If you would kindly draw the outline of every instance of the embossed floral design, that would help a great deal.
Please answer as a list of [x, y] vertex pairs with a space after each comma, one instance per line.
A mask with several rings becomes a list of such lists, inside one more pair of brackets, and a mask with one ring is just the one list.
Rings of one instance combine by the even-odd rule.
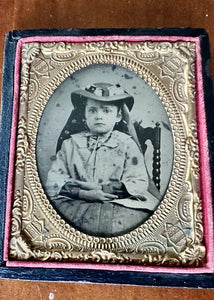
[[[194, 103], [194, 62], [195, 52], [194, 43], [149, 42], [133, 43], [114, 41], [82, 43], [31, 43], [24, 45], [22, 53], [22, 62], [20, 100], [21, 104], [29, 114], [28, 118], [23, 114], [20, 118], [18, 131], [17, 154], [17, 172], [26, 171], [25, 182], [30, 177], [30, 187], [24, 182], [24, 194], [17, 190], [15, 194], [15, 199], [12, 214], [12, 225], [10, 251], [11, 257], [21, 259], [33, 259], [45, 261], [73, 261], [71, 260], [117, 263], [139, 263], [145, 265], [184, 266], [195, 265], [199, 266], [204, 260], [203, 230], [201, 202], [196, 189], [199, 177], [198, 144], [196, 122], [190, 122], [187, 116]], [[53, 209], [43, 190], [37, 173], [35, 153], [35, 144], [38, 122], [43, 111], [54, 90], [69, 76], [75, 71], [92, 64], [99, 63], [117, 64], [135, 72], [144, 79], [155, 90], [166, 109], [171, 122], [175, 144], [175, 162], [170, 185], [164, 199], [155, 214], [144, 224], [137, 229], [123, 236], [103, 239], [81, 233], [61, 219]], [[185, 177], [187, 171], [185, 163], [187, 156], [184, 150], [184, 140], [191, 163], [192, 177], [187, 179], [190, 188], [177, 192], [176, 188], [182, 186], [179, 177]], [[194, 245], [189, 242], [184, 229], [184, 224], [194, 226]], [[175, 225], [172, 220], [165, 221], [171, 213], [179, 217], [180, 225]], [[21, 227], [22, 220], [29, 237], [22, 238]], [[157, 242], [155, 234], [159, 231], [161, 242]], [[27, 126], [30, 133], [30, 144], [26, 132]], [[27, 161], [25, 159], [28, 149], [30, 154]], [[165, 240], [162, 234], [165, 229], [167, 238]], [[37, 220], [45, 220], [44, 224]], [[32, 102], [29, 106], [29, 98]], [[188, 132], [188, 138], [184, 133]]]
[[17, 258], [21, 260], [26, 260], [33, 256], [33, 252], [32, 252], [27, 244], [22, 238], [23, 237], [12, 237], [10, 243], [10, 256], [16, 258]]
[[17, 145], [16, 164], [16, 172], [19, 173], [23, 170], [25, 163], [25, 158], [28, 147], [27, 130], [27, 126], [26, 119], [23, 117], [20, 118], [18, 125], [18, 134]]
[[22, 77], [21, 75], [20, 94], [20, 102], [23, 104], [28, 98], [28, 89], [29, 79], [30, 65], [40, 52], [40, 50], [39, 43], [27, 43], [22, 46], [22, 64], [21, 71]]
[[11, 227], [11, 234], [14, 236], [19, 235], [21, 227], [22, 209], [22, 202], [21, 193], [18, 189], [15, 194], [13, 208], [12, 212]]
[[190, 132], [187, 141], [187, 146], [190, 156], [192, 163], [191, 167], [193, 175], [194, 174], [198, 179], [199, 175], [199, 150], [197, 134], [197, 126], [195, 121], [193, 121], [190, 123], [189, 130]]
[[119, 50], [123, 51], [128, 49], [131, 45], [130, 43], [121, 41], [110, 41], [108, 42], [98, 42], [86, 43], [86, 49], [90, 50], [94, 49], [98, 49], [98, 50], [110, 52]]
[[191, 247], [186, 250], [184, 255], [182, 259], [182, 263], [185, 265], [186, 264], [191, 265], [195, 265], [197, 267], [202, 266], [204, 265], [205, 251], [205, 247], [197, 245], [192, 245]]

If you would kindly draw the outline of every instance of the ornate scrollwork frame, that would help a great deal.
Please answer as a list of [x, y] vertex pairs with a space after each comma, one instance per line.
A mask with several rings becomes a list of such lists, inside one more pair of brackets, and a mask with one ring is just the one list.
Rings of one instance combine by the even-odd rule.
[[[205, 262], [205, 251], [203, 230], [202, 209], [200, 190], [199, 155], [195, 103], [195, 42], [133, 42], [102, 41], [104, 42], [68, 43], [63, 42], [49, 43], [25, 43], [22, 47], [22, 61], [20, 91], [19, 118], [17, 135], [15, 181], [10, 246], [10, 258], [22, 260], [61, 261], [82, 261], [171, 266], [202, 266]], [[48, 101], [55, 90], [66, 78], [76, 71], [92, 64], [105, 64], [107, 63], [121, 66], [133, 71], [146, 81], [158, 95], [164, 106], [171, 124], [174, 142], [174, 160], [172, 173], [168, 188], [161, 203], [150, 219], [134, 230], [124, 235], [110, 238], [96, 237], [88, 235], [77, 230], [65, 222], [52, 207], [42, 187], [38, 173], [36, 161], [36, 141], [39, 123], [40, 119]]]

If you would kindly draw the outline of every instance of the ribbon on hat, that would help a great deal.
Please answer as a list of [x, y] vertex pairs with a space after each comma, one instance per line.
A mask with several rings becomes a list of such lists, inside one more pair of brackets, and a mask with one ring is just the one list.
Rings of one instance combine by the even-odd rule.
[[85, 88], [86, 91], [91, 93], [99, 97], [105, 97], [118, 96], [122, 94], [126, 93], [126, 91], [124, 91], [118, 83], [116, 86], [112, 85], [103, 84], [103, 87], [101, 83], [100, 85], [92, 85], [88, 87]]

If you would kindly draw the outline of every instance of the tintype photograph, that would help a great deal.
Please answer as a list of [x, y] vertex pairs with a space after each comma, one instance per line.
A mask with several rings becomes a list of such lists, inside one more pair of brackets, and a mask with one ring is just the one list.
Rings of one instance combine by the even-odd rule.
[[89, 235], [104, 237], [111, 237], [125, 234], [143, 224], [153, 213], [160, 203], [166, 191], [171, 176], [173, 160], [173, 139], [169, 119], [162, 103], [155, 91], [141, 78], [135, 73], [126, 68], [111, 64], [93, 64], [72, 74], [57, 88], [49, 100], [42, 115], [38, 131], [36, 152], [39, 175], [45, 192], [51, 204], [63, 219], [75, 228]]

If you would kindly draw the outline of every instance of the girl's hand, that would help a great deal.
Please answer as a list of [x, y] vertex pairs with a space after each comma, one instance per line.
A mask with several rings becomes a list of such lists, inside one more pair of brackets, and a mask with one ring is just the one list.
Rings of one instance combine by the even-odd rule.
[[79, 181], [76, 180], [75, 183], [77, 183], [79, 188], [85, 190], [101, 190], [102, 188], [102, 186], [98, 184], [93, 182], [89, 182]]
[[104, 185], [102, 185], [102, 188], [103, 192], [111, 194], [114, 194], [118, 196], [118, 198], [125, 198], [130, 196], [126, 189], [125, 185], [121, 182], [115, 182], [113, 181], [108, 184]]
[[80, 190], [79, 193], [79, 199], [81, 199], [91, 201], [109, 201], [114, 199], [118, 199], [118, 196], [116, 195], [106, 193], [101, 190], [87, 190], [89, 191], [84, 190]]

